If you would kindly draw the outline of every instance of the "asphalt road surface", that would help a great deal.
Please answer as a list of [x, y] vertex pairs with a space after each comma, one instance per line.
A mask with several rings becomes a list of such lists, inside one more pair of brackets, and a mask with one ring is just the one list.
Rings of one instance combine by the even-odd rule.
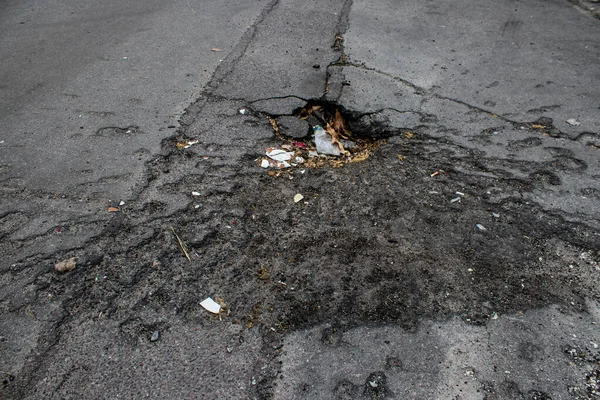
[[[592, 399], [600, 397], [600, 154], [600, 22], [594, 2], [557, 0], [404, 2], [355, 0], [242, 2], [185, 0], [184, 1], [0, 2], [0, 255], [0, 399], [198, 398], [219, 399]], [[310, 125], [328, 123], [350, 133], [349, 156], [315, 157]], [[291, 152], [291, 168], [262, 168], [269, 147]], [[199, 304], [209, 296], [219, 303], [220, 314], [212, 314]]]

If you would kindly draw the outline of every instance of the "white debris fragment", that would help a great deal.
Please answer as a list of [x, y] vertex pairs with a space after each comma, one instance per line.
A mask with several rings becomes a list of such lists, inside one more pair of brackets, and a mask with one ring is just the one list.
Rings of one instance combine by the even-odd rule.
[[496, 218], [500, 218], [500, 214], [493, 212], [492, 211], [492, 216]]
[[480, 230], [482, 231], [486, 231], [487, 230], [484, 226], [480, 224], [476, 224], [475, 226]]
[[187, 142], [182, 148], [185, 149], [189, 148], [194, 145], [199, 143], [199, 141], [197, 140], [191, 140]]
[[335, 156], [339, 156], [341, 154], [338, 146], [333, 144], [331, 135], [329, 135], [322, 127], [318, 126], [314, 128], [314, 137], [316, 148], [318, 153], [322, 154], [326, 154]]
[[304, 196], [301, 194], [299, 193], [294, 196], [294, 202], [297, 203], [304, 199]]
[[462, 197], [457, 197], [452, 199], [451, 198], [450, 203], [460, 202], [461, 198]]
[[195, 205], [194, 206], [195, 210], [196, 209], [200, 208], [200, 206], [201, 205], [197, 204]]
[[248, 113], [248, 110], [246, 108], [242, 108], [238, 110], [239, 114], [244, 115]]
[[201, 306], [208, 311], [214, 314], [219, 314], [220, 310], [221, 310], [221, 306], [212, 299], [213, 298], [208, 297], [200, 303]]
[[299, 156], [295, 158], [295, 162], [298, 164], [301, 164], [305, 162], [305, 159], [303, 157], [299, 157]]
[[122, 206], [126, 204], [124, 200], [123, 202], [122, 199], [119, 203], [119, 206]]
[[575, 119], [569, 119], [565, 121], [567, 122], [567, 123], [573, 126], [579, 126], [582, 124]]
[[292, 152], [288, 152], [284, 150], [271, 148], [268, 148], [266, 154], [269, 158], [273, 159], [273, 160], [282, 162], [291, 160], [294, 153]]
[[460, 196], [464, 196], [465, 194], [461, 192], [457, 191], [458, 192], [454, 193]]
[[192, 191], [191, 194], [194, 196], [198, 196], [202, 195], [200, 193], [196, 191]]
[[265, 159], [264, 158], [261, 162], [261, 167], [264, 168], [268, 168], [270, 165], [269, 161]]

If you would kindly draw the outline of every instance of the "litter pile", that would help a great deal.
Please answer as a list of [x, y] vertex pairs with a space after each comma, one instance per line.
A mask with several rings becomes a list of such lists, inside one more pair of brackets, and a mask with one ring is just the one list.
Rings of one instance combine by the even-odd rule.
[[[293, 116], [281, 117], [277, 119], [269, 118], [276, 135], [286, 142], [278, 148], [266, 148], [266, 157], [259, 159], [262, 168], [284, 169], [299, 166], [310, 168], [316, 168], [328, 165], [341, 168], [344, 164], [366, 160], [376, 148], [381, 145], [381, 141], [374, 141], [370, 139], [354, 139], [339, 108], [314, 104], [309, 104]], [[309, 135], [311, 140], [302, 141], [293, 139], [306, 139]]]

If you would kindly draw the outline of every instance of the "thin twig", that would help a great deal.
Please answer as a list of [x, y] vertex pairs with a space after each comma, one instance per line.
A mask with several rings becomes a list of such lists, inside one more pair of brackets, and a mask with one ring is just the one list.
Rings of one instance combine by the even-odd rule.
[[187, 246], [184, 243], [176, 233], [173, 227], [171, 227], [171, 230], [174, 235], [178, 241], [180, 247], [184, 253], [189, 262], [191, 262], [192, 261], [189, 254]]
[[188, 6], [195, 14], [196, 12], [192, 7], [189, 2], [189, 0], [186, 0]]

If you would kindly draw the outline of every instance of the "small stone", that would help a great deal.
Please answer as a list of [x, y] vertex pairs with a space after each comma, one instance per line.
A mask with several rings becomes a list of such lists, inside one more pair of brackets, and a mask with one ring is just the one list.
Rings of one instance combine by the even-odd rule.
[[55, 271], [61, 273], [68, 272], [76, 268], [77, 262], [77, 257], [74, 257], [67, 260], [64, 260], [55, 264]]
[[582, 124], [575, 119], [569, 119], [565, 121], [570, 125], [574, 126], [578, 126]]
[[160, 334], [158, 330], [157, 330], [153, 332], [151, 337], [150, 340], [151, 342], [155, 342], [156, 341], [160, 338]]
[[302, 139], [308, 137], [312, 131], [308, 122], [292, 116], [283, 116], [276, 119], [280, 133], [286, 136], [298, 139]]

